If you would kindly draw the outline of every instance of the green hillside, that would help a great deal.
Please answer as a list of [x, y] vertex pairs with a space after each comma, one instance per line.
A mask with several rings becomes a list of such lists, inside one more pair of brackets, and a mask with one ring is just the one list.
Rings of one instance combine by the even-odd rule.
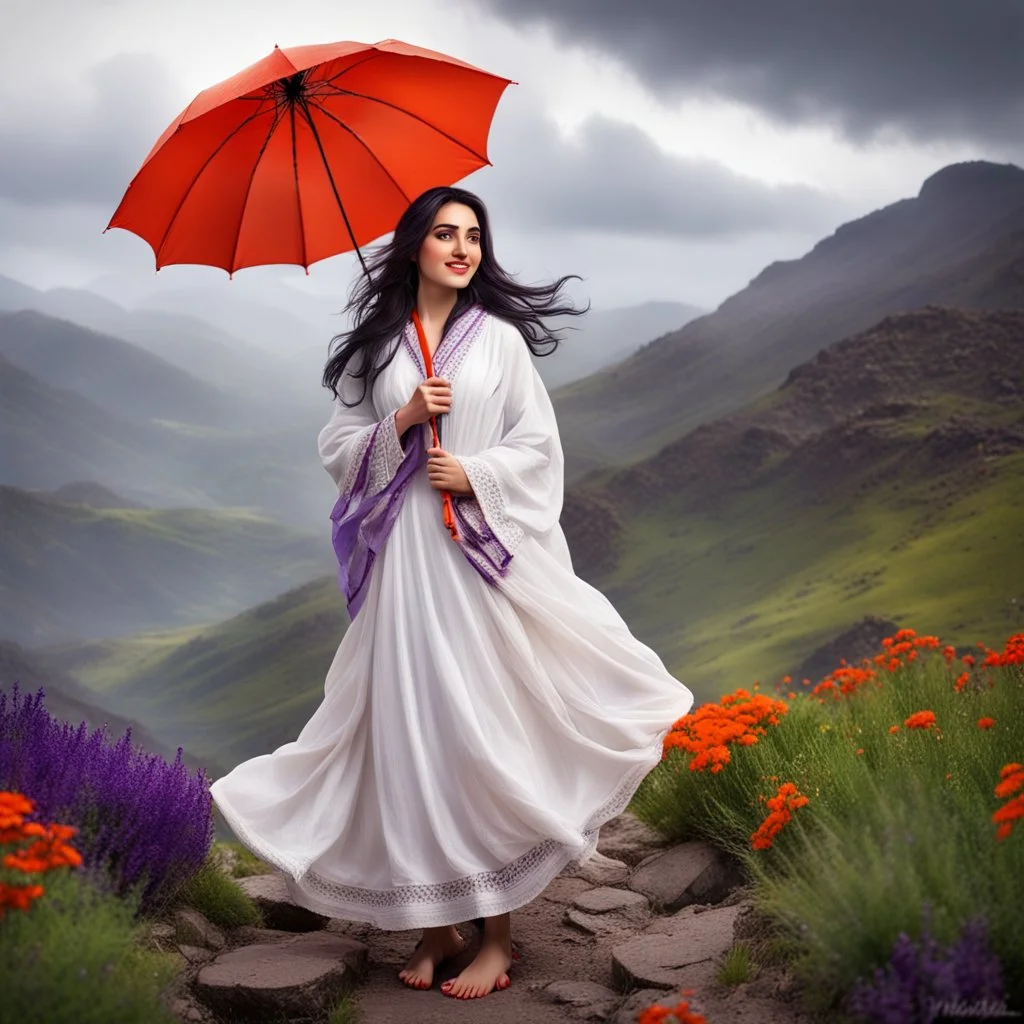
[[998, 642], [1010, 631], [1024, 627], [1024, 361], [1024, 311], [986, 313], [931, 308], [886, 319], [871, 330], [833, 346], [793, 371], [784, 386], [741, 412], [705, 425], [644, 462], [591, 479], [569, 507], [565, 524], [577, 571], [607, 593], [632, 626], [701, 697], [790, 673], [813, 649], [868, 613], [965, 645]]
[[[606, 592], [637, 636], [652, 646], [701, 702], [759, 679], [766, 686], [793, 671], [817, 648], [870, 614], [961, 644], [1000, 643], [1011, 630], [1024, 628], [1024, 535], [1019, 512], [1024, 499], [1024, 310], [985, 314], [931, 308], [888, 318], [869, 331], [832, 346], [793, 371], [785, 385], [741, 412], [703, 426], [646, 462], [570, 490], [563, 519], [577, 572]], [[292, 740], [322, 698], [323, 680], [347, 621], [333, 576], [205, 630], [137, 637], [62, 649], [60, 663], [107, 701], [144, 721], [166, 742], [181, 742], [196, 753], [239, 760]]]
[[322, 698], [324, 678], [349, 621], [334, 575], [310, 583], [210, 628], [146, 634], [120, 640], [107, 640], [52, 648], [45, 657], [95, 692], [97, 704], [140, 718], [165, 742], [183, 743], [194, 755], [228, 767], [247, 757], [266, 752], [295, 737]]
[[0, 609], [0, 638], [35, 645], [83, 637], [120, 636], [159, 626], [207, 622], [231, 614], [323, 573], [333, 562], [328, 537], [317, 539], [246, 512], [234, 510], [95, 508], [82, 504], [66, 504], [47, 496], [0, 485]]

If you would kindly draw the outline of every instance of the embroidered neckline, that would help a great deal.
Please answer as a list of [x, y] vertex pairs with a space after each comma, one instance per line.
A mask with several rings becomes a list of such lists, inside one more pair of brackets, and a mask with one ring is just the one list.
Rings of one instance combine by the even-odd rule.
[[[449, 361], [450, 354], [458, 350], [469, 334], [475, 333], [475, 329], [482, 324], [486, 316], [486, 311], [480, 303], [472, 303], [460, 314], [442, 338], [431, 357], [435, 375], [440, 376]], [[402, 340], [422, 376], [426, 377], [426, 370], [415, 326], [410, 318], [402, 334]]]

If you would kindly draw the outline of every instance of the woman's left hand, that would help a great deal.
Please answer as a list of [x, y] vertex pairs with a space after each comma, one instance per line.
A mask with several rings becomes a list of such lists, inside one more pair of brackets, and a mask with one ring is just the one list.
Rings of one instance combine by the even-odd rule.
[[432, 447], [427, 450], [428, 460], [426, 469], [429, 482], [434, 489], [445, 490], [458, 495], [471, 495], [475, 493], [465, 472], [460, 462], [453, 456], [440, 447]]

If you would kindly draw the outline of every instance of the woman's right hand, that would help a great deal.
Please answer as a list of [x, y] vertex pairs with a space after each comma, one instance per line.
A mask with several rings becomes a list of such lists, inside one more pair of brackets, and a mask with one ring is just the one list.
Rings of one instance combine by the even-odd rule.
[[405, 407], [405, 416], [409, 425], [428, 422], [431, 417], [449, 412], [452, 400], [450, 384], [446, 379], [434, 376], [427, 379], [418, 385]]

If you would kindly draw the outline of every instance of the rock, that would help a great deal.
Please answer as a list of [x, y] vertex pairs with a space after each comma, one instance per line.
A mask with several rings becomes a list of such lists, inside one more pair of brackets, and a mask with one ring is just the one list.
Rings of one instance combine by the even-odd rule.
[[570, 908], [566, 910], [564, 920], [570, 925], [591, 936], [600, 935], [605, 935], [611, 932], [621, 930], [624, 924], [614, 915], [597, 915]]
[[260, 1024], [268, 1020], [323, 1017], [335, 1002], [366, 970], [367, 946], [345, 936], [320, 931], [293, 935], [289, 940], [245, 946], [223, 953], [199, 971], [195, 984], [195, 994], [214, 1012], [236, 1022]]
[[251, 925], [241, 925], [231, 931], [230, 936], [230, 943], [233, 947], [285, 940], [294, 938], [296, 932]]
[[187, 962], [192, 965], [206, 963], [214, 957], [215, 953], [209, 949], [185, 944], [178, 944], [177, 949]]
[[572, 1007], [575, 1016], [581, 1019], [604, 1021], [616, 1007], [620, 999], [617, 993], [607, 987], [588, 981], [565, 980], [551, 983], [542, 990], [542, 994], [551, 1001]]
[[646, 911], [649, 905], [648, 898], [641, 893], [626, 889], [610, 887], [600, 887], [587, 890], [577, 896], [573, 902], [573, 906], [580, 910], [594, 914], [604, 914], [613, 912]]
[[276, 872], [268, 875], [254, 875], [237, 880], [237, 884], [259, 907], [265, 924], [268, 928], [294, 932], [307, 932], [322, 929], [330, 918], [311, 911], [292, 902], [283, 873]]
[[217, 950], [225, 948], [224, 934], [198, 911], [190, 907], [175, 909], [173, 917], [175, 942], [182, 944], [205, 947]]
[[727, 858], [712, 845], [703, 841], [692, 841], [677, 845], [645, 858], [634, 870], [626, 883], [630, 889], [648, 896], [658, 911], [670, 913], [692, 903], [718, 903], [734, 888], [742, 884], [745, 880], [737, 863]]
[[672, 844], [652, 827], [643, 822], [630, 811], [626, 811], [601, 826], [597, 848], [604, 856], [621, 861], [632, 867], [648, 856]]
[[144, 948], [160, 952], [166, 951], [173, 945], [175, 937], [175, 929], [173, 925], [162, 921], [157, 921], [150, 924], [140, 942]]
[[717, 966], [715, 961], [733, 945], [735, 920], [743, 908], [738, 906], [710, 909], [698, 914], [688, 907], [669, 918], [660, 920], [640, 934], [612, 948], [613, 977], [623, 991], [636, 987], [671, 989], [704, 985], [713, 979]]
[[180, 1021], [193, 1022], [201, 1022], [207, 1020], [207, 1015], [202, 1010], [190, 997], [178, 996], [170, 1000], [169, 1006], [174, 1018]]
[[553, 879], [541, 894], [540, 898], [550, 902], [565, 904], [571, 904], [580, 893], [593, 887], [584, 879], [562, 874]]
[[593, 886], [606, 886], [619, 884], [625, 881], [629, 875], [629, 867], [621, 861], [612, 859], [599, 852], [594, 852], [585, 862], [577, 866], [569, 865], [565, 870], [566, 876], [582, 879], [588, 882]]

